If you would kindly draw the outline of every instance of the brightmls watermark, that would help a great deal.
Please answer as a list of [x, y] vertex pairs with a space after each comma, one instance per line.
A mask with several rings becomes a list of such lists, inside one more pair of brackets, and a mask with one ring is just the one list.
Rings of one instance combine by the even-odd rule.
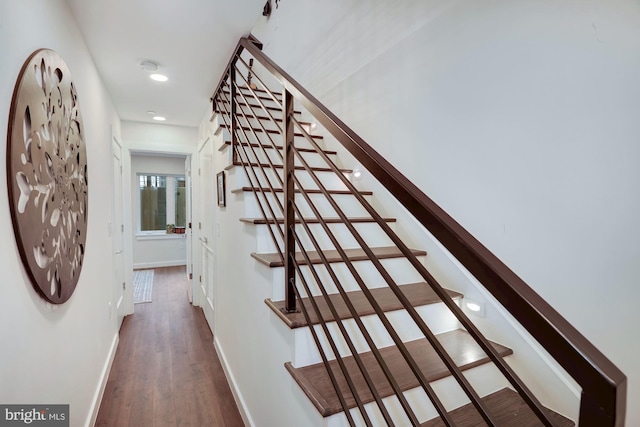
[[69, 427], [69, 404], [59, 404], [57, 405], [0, 405], [0, 427], [30, 426], [47, 427]]

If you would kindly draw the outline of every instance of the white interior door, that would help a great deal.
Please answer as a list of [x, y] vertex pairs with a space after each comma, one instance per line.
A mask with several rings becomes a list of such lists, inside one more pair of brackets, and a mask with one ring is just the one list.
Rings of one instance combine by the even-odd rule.
[[211, 329], [214, 330], [215, 285], [214, 272], [215, 259], [214, 244], [214, 214], [213, 209], [215, 205], [214, 197], [215, 191], [214, 154], [213, 140], [207, 139], [200, 148], [198, 155], [198, 178], [199, 182], [198, 203], [198, 212], [199, 258], [200, 264], [198, 281], [199, 289], [199, 294], [202, 298], [200, 302]]
[[186, 256], [187, 260], [187, 293], [189, 302], [193, 304], [193, 238], [192, 215], [192, 184], [191, 161], [191, 156], [187, 156], [185, 163], [186, 208], [187, 227], [186, 234], [187, 243], [186, 241], [187, 252]]
[[124, 272], [124, 255], [123, 251], [124, 245], [123, 201], [122, 149], [118, 141], [114, 138], [112, 144], [113, 185], [112, 188], [112, 214], [111, 233], [113, 253], [113, 286], [114, 292], [115, 310], [117, 318], [117, 328], [121, 326], [125, 314], [126, 284]]

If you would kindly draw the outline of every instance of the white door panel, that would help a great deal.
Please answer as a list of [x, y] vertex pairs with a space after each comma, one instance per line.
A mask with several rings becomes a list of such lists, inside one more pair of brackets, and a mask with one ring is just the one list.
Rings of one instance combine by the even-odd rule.
[[192, 216], [192, 181], [191, 160], [191, 156], [187, 156], [185, 163], [186, 198], [186, 216], [187, 220], [186, 229], [186, 235], [187, 243], [186, 241], [187, 252], [186, 256], [187, 260], [186, 272], [187, 276], [187, 294], [189, 302], [193, 304], [193, 253], [193, 239]]
[[199, 240], [197, 247], [200, 253], [198, 257], [200, 262], [198, 279], [199, 293], [203, 298], [200, 302], [212, 330], [214, 318], [215, 297], [216, 293], [214, 267], [216, 263], [216, 256], [214, 248], [214, 215], [213, 208], [216, 204], [215, 197], [215, 184], [216, 180], [214, 166], [214, 148], [212, 139], [207, 139], [200, 148], [198, 155], [198, 172], [194, 171], [199, 183], [198, 200], [198, 223], [192, 225], [197, 228]]
[[119, 328], [126, 312], [126, 306], [125, 301], [128, 296], [127, 291], [132, 294], [132, 289], [127, 290], [124, 269], [124, 233], [123, 210], [123, 198], [122, 153], [122, 149], [115, 137], [112, 141], [112, 160], [113, 174], [112, 197], [112, 220], [110, 228], [111, 232], [113, 255], [113, 286], [117, 327]]

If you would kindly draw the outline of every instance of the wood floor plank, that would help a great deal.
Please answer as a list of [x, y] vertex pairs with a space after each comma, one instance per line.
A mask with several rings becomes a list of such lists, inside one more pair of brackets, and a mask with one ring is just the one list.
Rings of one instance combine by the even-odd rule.
[[244, 425], [213, 345], [213, 338], [201, 309], [191, 306], [188, 302], [185, 290], [186, 273], [184, 267], [168, 267], [154, 270], [153, 303], [136, 304], [134, 314], [125, 318], [120, 333], [120, 341], [98, 414], [96, 426], [195, 426], [239, 427]]

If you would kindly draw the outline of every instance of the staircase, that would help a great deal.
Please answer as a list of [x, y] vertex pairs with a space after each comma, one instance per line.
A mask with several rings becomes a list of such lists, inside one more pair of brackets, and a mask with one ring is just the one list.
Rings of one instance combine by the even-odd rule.
[[[354, 187], [350, 169], [340, 167], [339, 151], [314, 127], [313, 108], [297, 112], [286, 95], [271, 91], [253, 72], [241, 55], [236, 61], [247, 69], [230, 71], [215, 94], [212, 119], [222, 140], [219, 149], [228, 160], [227, 170], [232, 197], [244, 205], [244, 216], [236, 218], [250, 236], [255, 236], [255, 251], [251, 255], [261, 275], [271, 278], [271, 296], [264, 301], [273, 318], [289, 329], [292, 359], [283, 366], [319, 414], [314, 425], [323, 426], [369, 425], [460, 426], [493, 425], [501, 426], [574, 425], [573, 421], [543, 406], [510, 368], [518, 354], [503, 344], [487, 340], [462, 311], [464, 295], [452, 289], [443, 288], [424, 268], [429, 254], [421, 248], [406, 248], [395, 232], [397, 219], [372, 210], [373, 191]], [[255, 41], [248, 40], [245, 49]], [[251, 83], [252, 74], [258, 86]]]

